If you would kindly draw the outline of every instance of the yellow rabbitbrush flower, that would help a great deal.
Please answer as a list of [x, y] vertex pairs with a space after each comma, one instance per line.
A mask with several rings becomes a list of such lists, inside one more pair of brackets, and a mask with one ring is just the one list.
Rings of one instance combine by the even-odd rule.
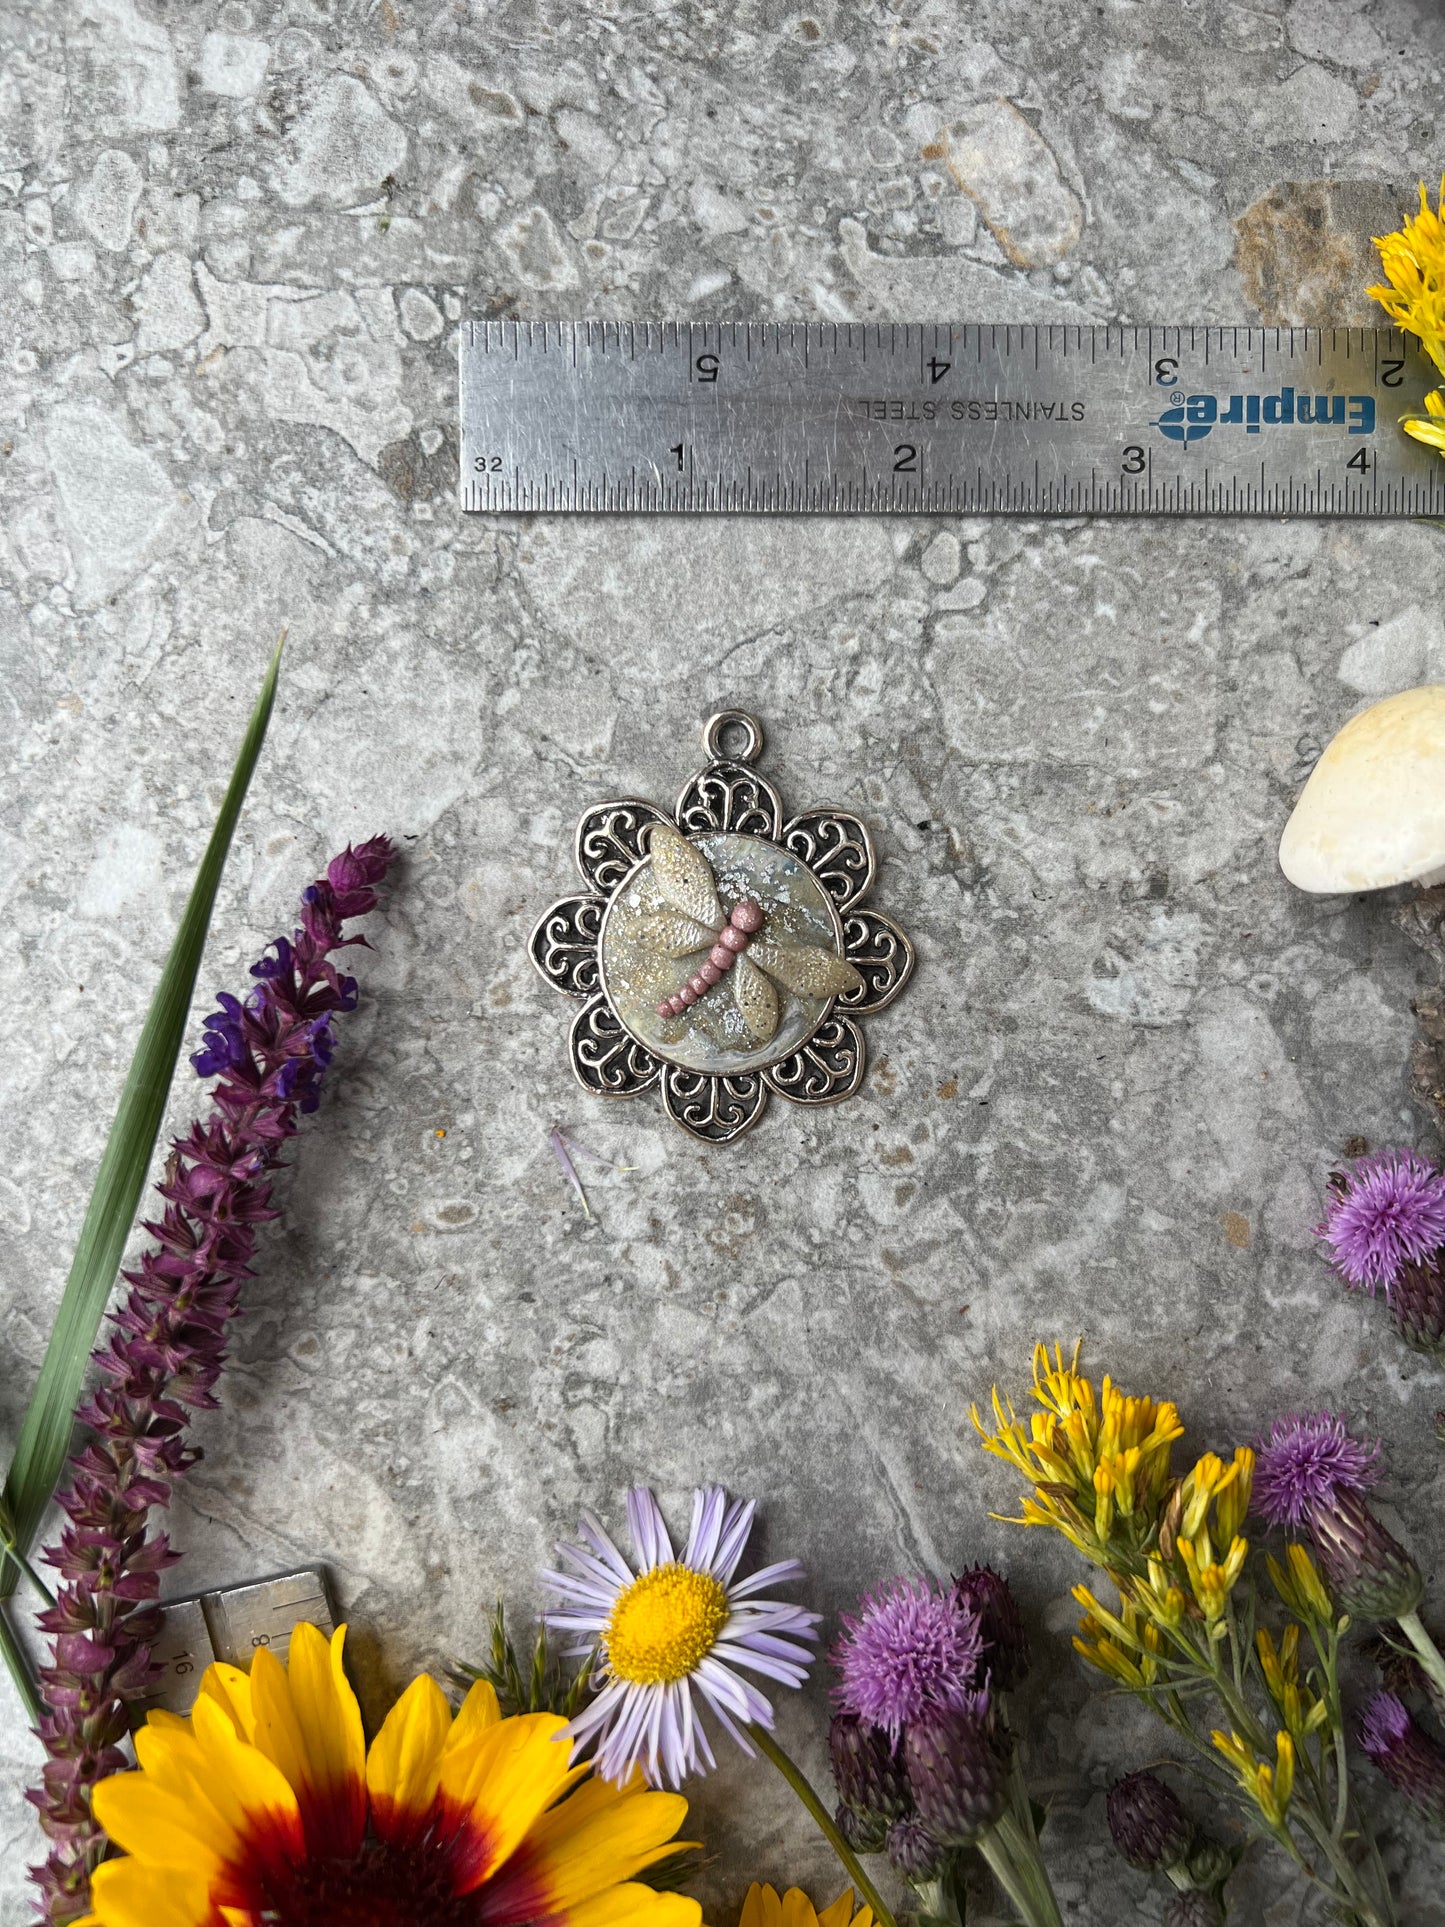
[[103, 1863], [92, 1875], [92, 1913], [78, 1927], [342, 1927], [342, 1923], [385, 1922], [388, 1927], [438, 1927], [439, 1922], [486, 1921], [497, 1927], [701, 1927], [698, 1902], [638, 1883], [633, 1876], [673, 1852], [687, 1806], [683, 1797], [593, 1778], [590, 1765], [572, 1766], [565, 1721], [549, 1713], [503, 1718], [491, 1685], [475, 1684], [455, 1718], [438, 1684], [424, 1675], [411, 1682], [367, 1751], [357, 1702], [342, 1667], [343, 1628], [328, 1642], [314, 1625], [295, 1629], [286, 1666], [260, 1649], [249, 1674], [219, 1663], [208, 1668], [189, 1718], [154, 1712], [135, 1738], [139, 1770], [114, 1774], [93, 1791], [95, 1814], [123, 1856]]
[[801, 1889], [792, 1887], [780, 1898], [773, 1886], [752, 1883], [744, 1900], [739, 1927], [872, 1927], [874, 1917], [871, 1908], [864, 1906], [854, 1913], [855, 1892], [849, 1888], [827, 1908], [819, 1911]]
[[1328, 1723], [1329, 1707], [1300, 1684], [1298, 1671], [1299, 1625], [1293, 1621], [1285, 1630], [1277, 1647], [1268, 1629], [1260, 1628], [1256, 1634], [1256, 1648], [1269, 1694], [1288, 1731], [1296, 1742]]
[[1420, 211], [1415, 217], [1406, 219], [1401, 230], [1375, 239], [1388, 285], [1374, 285], [1367, 290], [1397, 325], [1417, 337], [1436, 366], [1445, 374], [1445, 221], [1445, 179], [1436, 210], [1430, 208], [1424, 182], [1419, 183]]
[[1128, 1397], [1105, 1376], [1097, 1398], [1092, 1383], [1078, 1371], [1079, 1345], [1067, 1362], [1061, 1346], [1056, 1346], [1052, 1362], [1045, 1344], [1035, 1345], [1033, 1397], [1043, 1409], [1030, 1415], [1027, 1426], [995, 1385], [991, 1399], [996, 1429], [990, 1433], [975, 1404], [970, 1415], [986, 1450], [1008, 1461], [1034, 1483], [1017, 1524], [1052, 1526], [1094, 1562], [1109, 1565], [1109, 1546], [1121, 1521], [1130, 1546], [1141, 1546], [1150, 1536], [1171, 1481], [1171, 1444], [1184, 1433], [1174, 1404], [1143, 1397]]
[[1234, 1768], [1240, 1784], [1257, 1807], [1268, 1825], [1277, 1830], [1282, 1828], [1293, 1792], [1296, 1757], [1294, 1743], [1288, 1732], [1281, 1730], [1276, 1734], [1276, 1754], [1274, 1764], [1258, 1760], [1252, 1748], [1235, 1733], [1216, 1730], [1210, 1735], [1214, 1746]]
[[1244, 1569], [1248, 1551], [1247, 1542], [1240, 1536], [1235, 1537], [1222, 1561], [1214, 1559], [1208, 1535], [1204, 1535], [1198, 1543], [1183, 1537], [1178, 1540], [1178, 1553], [1184, 1565], [1194, 1599], [1205, 1619], [1211, 1625], [1222, 1619], [1228, 1607], [1230, 1596]]
[[1282, 1602], [1288, 1611], [1306, 1624], [1329, 1625], [1334, 1619], [1334, 1608], [1327, 1589], [1308, 1550], [1294, 1541], [1286, 1545], [1286, 1565], [1282, 1566], [1271, 1553], [1266, 1557], [1271, 1580]]
[[1178, 1532], [1181, 1537], [1196, 1541], [1204, 1529], [1212, 1506], [1214, 1535], [1219, 1544], [1229, 1545], [1238, 1536], [1249, 1508], [1256, 1454], [1248, 1447], [1238, 1447], [1228, 1466], [1213, 1452], [1201, 1456], [1180, 1487]]
[[1413, 412], [1400, 416], [1400, 424], [1412, 438], [1445, 454], [1445, 395], [1439, 388], [1427, 392], [1424, 399], [1426, 411], [1423, 415]]
[[1158, 1662], [1163, 1642], [1158, 1627], [1140, 1614], [1126, 1593], [1121, 1593], [1119, 1612], [1111, 1614], [1085, 1585], [1072, 1588], [1073, 1599], [1088, 1609], [1072, 1642], [1075, 1649], [1089, 1664], [1125, 1685], [1136, 1689], [1152, 1687], [1158, 1676]]

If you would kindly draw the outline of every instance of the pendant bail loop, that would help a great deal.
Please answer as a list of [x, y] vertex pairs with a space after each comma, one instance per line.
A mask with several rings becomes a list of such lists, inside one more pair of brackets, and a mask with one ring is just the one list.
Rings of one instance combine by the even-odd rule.
[[[705, 751], [713, 760], [727, 760], [749, 764], [755, 761], [762, 749], [763, 734], [760, 722], [750, 713], [736, 709], [725, 709], [714, 714], [705, 725], [703, 739]], [[734, 735], [740, 731], [743, 736], [742, 747], [729, 750], [724, 743], [724, 735]]]

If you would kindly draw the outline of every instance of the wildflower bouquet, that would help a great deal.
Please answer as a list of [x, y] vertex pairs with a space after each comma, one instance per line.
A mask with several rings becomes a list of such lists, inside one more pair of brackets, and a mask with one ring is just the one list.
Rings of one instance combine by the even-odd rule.
[[[1184, 1429], [1172, 1402], [1127, 1396], [1106, 1377], [1098, 1390], [1063, 1351], [1036, 1347], [1032, 1396], [1038, 1408], [1025, 1422], [995, 1387], [992, 1430], [972, 1411], [984, 1448], [1022, 1473], [1032, 1486], [1015, 1523], [1055, 1530], [1106, 1576], [1117, 1598], [1111, 1604], [1082, 1582], [1072, 1592], [1085, 1611], [1074, 1645], [1089, 1665], [1143, 1701], [1190, 1747], [1256, 1830], [1271, 1839], [1354, 1927], [1389, 1927], [1395, 1917], [1384, 1870], [1357, 1810], [1350, 1782], [1339, 1678], [1340, 1645], [1381, 1544], [1348, 1506], [1344, 1514], [1322, 1502], [1308, 1513], [1316, 1545], [1338, 1598], [1304, 1543], [1287, 1544], [1284, 1559], [1267, 1558], [1276, 1607], [1269, 1612], [1257, 1586], [1246, 1524], [1256, 1486], [1256, 1454], [1240, 1446], [1229, 1461], [1207, 1452], [1180, 1478], [1173, 1469], [1173, 1450]], [[1275, 1444], [1262, 1497], [1273, 1507], [1288, 1482]]]

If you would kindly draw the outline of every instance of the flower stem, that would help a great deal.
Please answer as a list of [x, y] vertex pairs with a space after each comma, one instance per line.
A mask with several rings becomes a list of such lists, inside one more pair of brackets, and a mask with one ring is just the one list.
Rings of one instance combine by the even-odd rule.
[[0, 1535], [0, 1545], [5, 1553], [16, 1565], [37, 1594], [52, 1609], [56, 1604], [55, 1596], [37, 1572], [15, 1539]]
[[1060, 1912], [1036, 1844], [1028, 1838], [1014, 1817], [1007, 1812], [978, 1839], [977, 1846], [1001, 1886], [1020, 1913], [1024, 1927], [1062, 1927]]
[[864, 1870], [858, 1857], [845, 1840], [825, 1807], [801, 1771], [770, 1733], [757, 1724], [748, 1728], [749, 1736], [783, 1776], [824, 1835], [865, 1901], [871, 1908], [879, 1927], [897, 1927], [894, 1917]]
[[1440, 1693], [1445, 1694], [1445, 1660], [1421, 1621], [1417, 1612], [1413, 1611], [1400, 1616], [1397, 1622], [1414, 1649], [1420, 1665]]

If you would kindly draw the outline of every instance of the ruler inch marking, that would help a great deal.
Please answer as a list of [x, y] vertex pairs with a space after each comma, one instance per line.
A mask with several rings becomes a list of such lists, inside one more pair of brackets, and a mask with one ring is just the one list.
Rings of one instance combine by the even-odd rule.
[[468, 317], [457, 330], [462, 432], [457, 502], [467, 513], [629, 513], [1147, 515], [1342, 515], [1354, 518], [1445, 517], [1445, 463], [1398, 430], [1397, 415], [1421, 404], [1434, 372], [1398, 328], [1289, 328], [1282, 325], [585, 321]]

